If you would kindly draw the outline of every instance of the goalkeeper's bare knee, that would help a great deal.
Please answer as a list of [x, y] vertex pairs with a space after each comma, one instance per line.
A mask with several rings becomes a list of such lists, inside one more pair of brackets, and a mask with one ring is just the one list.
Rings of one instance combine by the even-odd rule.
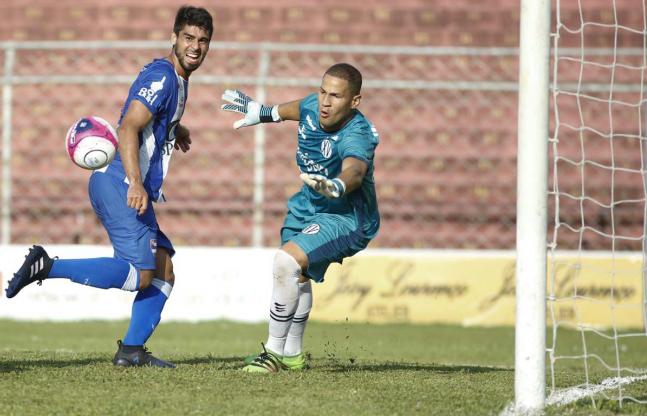
[[288, 242], [281, 247], [279, 251], [283, 251], [291, 256], [297, 263], [300, 267], [302, 271], [307, 270], [309, 264], [307, 254], [296, 244], [292, 242]]

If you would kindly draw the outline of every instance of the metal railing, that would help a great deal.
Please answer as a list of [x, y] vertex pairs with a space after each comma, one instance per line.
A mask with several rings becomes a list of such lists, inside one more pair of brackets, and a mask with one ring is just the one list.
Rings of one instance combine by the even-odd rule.
[[[45, 51], [52, 53], [74, 50], [84, 53], [88, 51], [133, 50], [169, 50], [168, 42], [146, 41], [77, 41], [69, 42], [47, 41], [43, 42], [0, 42], [4, 60], [4, 71], [0, 80], [3, 88], [2, 125], [2, 192], [1, 207], [2, 243], [7, 244], [11, 241], [12, 195], [12, 112], [16, 104], [13, 90], [16, 86], [60, 84], [77, 85], [129, 84], [134, 78], [134, 73], [122, 74], [113, 72], [93, 74], [53, 73], [30, 74], [23, 72], [17, 64], [18, 54]], [[256, 74], [211, 75], [202, 69], [191, 78], [192, 84], [223, 85], [254, 85], [255, 97], [260, 101], [265, 100], [267, 87], [316, 87], [320, 81], [318, 72], [315, 76], [276, 76], [272, 70], [274, 54], [335, 54], [339, 56], [381, 56], [387, 59], [401, 57], [442, 57], [450, 59], [480, 59], [484, 57], [506, 57], [516, 59], [517, 50], [512, 48], [407, 47], [348, 45], [323, 45], [301, 44], [211, 42], [210, 53], [217, 51], [233, 53], [251, 51], [258, 55]], [[366, 77], [364, 88], [389, 89], [412, 92], [430, 90], [474, 91], [515, 91], [517, 87], [514, 79], [489, 79], [486, 75], [480, 79], [468, 80], [445, 80], [422, 78], [382, 78]], [[254, 185], [253, 199], [254, 205], [252, 246], [262, 246], [263, 200], [265, 155], [264, 151], [265, 129], [260, 125], [254, 132]]]

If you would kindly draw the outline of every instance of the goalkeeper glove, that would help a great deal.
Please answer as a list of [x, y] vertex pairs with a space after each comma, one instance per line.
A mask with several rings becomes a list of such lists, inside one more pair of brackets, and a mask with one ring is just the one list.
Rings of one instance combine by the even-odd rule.
[[253, 100], [252, 98], [237, 90], [226, 90], [222, 96], [222, 100], [228, 103], [221, 106], [222, 110], [244, 114], [244, 118], [237, 121], [233, 124], [234, 129], [238, 129], [242, 127], [251, 126], [259, 123], [276, 122], [283, 121], [278, 113], [278, 105], [271, 107], [265, 106]]
[[346, 187], [343, 181], [339, 178], [329, 179], [322, 175], [302, 173], [300, 176], [303, 182], [320, 194], [329, 199], [337, 198], [343, 195]]

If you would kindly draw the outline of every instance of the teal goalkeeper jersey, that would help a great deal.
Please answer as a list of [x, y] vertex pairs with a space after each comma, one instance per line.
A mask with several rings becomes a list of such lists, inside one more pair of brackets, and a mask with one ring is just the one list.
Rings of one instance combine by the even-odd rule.
[[354, 115], [340, 130], [331, 133], [323, 130], [319, 123], [318, 100], [317, 94], [311, 94], [300, 102], [300, 120], [298, 130], [298, 148], [295, 156], [300, 172], [321, 174], [330, 179], [337, 177], [341, 173], [342, 161], [349, 156], [364, 161], [369, 166], [359, 188], [338, 198], [328, 199], [305, 185], [288, 202], [288, 209], [297, 217], [306, 220], [313, 215], [321, 213], [348, 215], [354, 216], [358, 226], [368, 239], [375, 237], [379, 228], [380, 221], [375, 189], [374, 174], [374, 154], [379, 141], [377, 130], [361, 112], [355, 110]]

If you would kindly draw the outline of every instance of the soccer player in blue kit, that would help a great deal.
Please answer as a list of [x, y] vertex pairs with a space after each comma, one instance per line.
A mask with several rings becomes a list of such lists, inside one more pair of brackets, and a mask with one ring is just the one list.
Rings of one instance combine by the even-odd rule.
[[31, 248], [23, 264], [10, 282], [6, 291], [7, 297], [13, 297], [28, 284], [46, 279], [65, 278], [77, 283], [105, 289], [112, 288], [138, 292], [133, 304], [130, 324], [123, 341], [118, 341], [118, 350], [112, 362], [117, 366], [141, 366], [174, 367], [174, 365], [153, 356], [144, 346], [160, 320], [162, 310], [174, 284], [172, 257], [175, 251], [171, 242], [159, 228], [151, 201], [163, 202], [162, 183], [168, 171], [170, 159], [174, 149], [185, 152], [190, 149], [191, 142], [189, 130], [180, 124], [187, 98], [189, 77], [202, 63], [208, 51], [213, 29], [212, 18], [207, 9], [185, 6], [178, 10], [171, 36], [172, 50], [167, 57], [155, 60], [144, 67], [132, 85], [122, 110], [118, 128], [119, 152], [113, 161], [106, 167], [93, 172], [89, 181], [89, 195], [92, 206], [107, 232], [114, 249], [114, 258], [70, 259], [51, 258], [42, 247], [37, 245]]
[[261, 354], [246, 358], [245, 372], [275, 372], [281, 369], [300, 370], [307, 367], [302, 345], [305, 328], [313, 300], [310, 280], [321, 282], [329, 265], [363, 250], [378, 232], [380, 222], [374, 182], [374, 152], [380, 140], [376, 129], [357, 108], [361, 100], [362, 74], [350, 64], [340, 63], [332, 66], [324, 74], [318, 94], [309, 95], [303, 99], [271, 107], [257, 103], [240, 91], [227, 90], [223, 95], [223, 110], [241, 113], [245, 116], [234, 123], [234, 128], [285, 120], [298, 121], [296, 160], [304, 185], [287, 203], [288, 211], [281, 230], [281, 246], [275, 255], [273, 263], [273, 287], [270, 310], [269, 336]]

